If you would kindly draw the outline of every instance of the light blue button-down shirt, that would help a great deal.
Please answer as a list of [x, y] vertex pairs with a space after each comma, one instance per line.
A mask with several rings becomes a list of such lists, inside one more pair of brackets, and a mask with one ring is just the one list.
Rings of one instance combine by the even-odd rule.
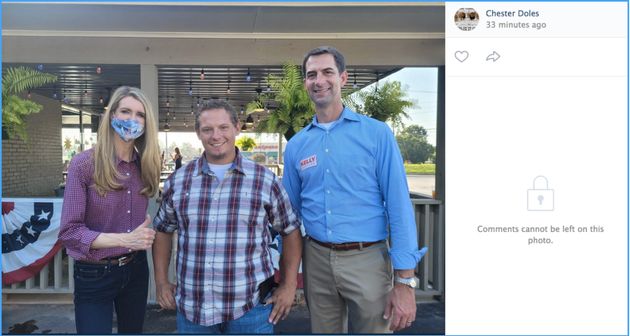
[[284, 166], [283, 184], [294, 206], [300, 213], [307, 234], [317, 240], [331, 243], [380, 241], [387, 238], [389, 225], [392, 247], [390, 253], [394, 269], [413, 269], [427, 250], [418, 251], [416, 226], [408, 189], [404, 167], [397, 143], [390, 128], [384, 123], [344, 108], [340, 118], [328, 129], [319, 125], [316, 118], [288, 142], [284, 156]]

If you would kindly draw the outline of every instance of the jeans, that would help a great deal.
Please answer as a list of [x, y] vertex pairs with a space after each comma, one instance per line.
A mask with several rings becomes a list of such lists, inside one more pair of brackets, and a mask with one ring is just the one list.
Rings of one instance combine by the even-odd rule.
[[209, 326], [198, 325], [186, 319], [181, 312], [177, 311], [177, 327], [178, 333], [197, 334], [273, 334], [273, 325], [267, 321], [271, 313], [273, 305], [259, 304], [238, 319]]
[[74, 296], [76, 329], [78, 334], [111, 334], [113, 311], [116, 310], [118, 333], [132, 333], [137, 334], [142, 332], [147, 300], [149, 271], [145, 251], [138, 251], [131, 262], [123, 266], [119, 266], [114, 262], [107, 264], [93, 264], [77, 261], [74, 265], [74, 275], [75, 285]]

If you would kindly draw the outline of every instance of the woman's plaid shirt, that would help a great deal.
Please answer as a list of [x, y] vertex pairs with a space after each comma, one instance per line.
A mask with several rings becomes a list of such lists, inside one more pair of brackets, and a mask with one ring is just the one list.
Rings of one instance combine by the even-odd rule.
[[269, 225], [282, 234], [288, 234], [300, 226], [300, 222], [282, 185], [270, 170], [245, 158], [237, 150], [237, 157], [220, 184], [210, 169], [204, 155], [174, 172], [165, 182], [161, 207], [152, 224], [157, 231], [170, 233], [178, 229], [177, 278], [176, 302], [179, 310], [188, 320], [201, 325], [212, 325], [239, 318], [257, 304], [257, 285], [274, 274], [269, 245], [272, 241]]

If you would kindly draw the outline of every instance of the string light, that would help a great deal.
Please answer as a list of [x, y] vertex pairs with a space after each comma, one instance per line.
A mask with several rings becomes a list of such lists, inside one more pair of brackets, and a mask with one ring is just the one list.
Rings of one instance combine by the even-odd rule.
[[251, 76], [249, 67], [247, 72], [246, 79], [247, 82], [251, 81]]
[[204, 69], [202, 69], [200, 75], [200, 79], [203, 80], [205, 79], [205, 73]]
[[101, 74], [102, 73], [102, 69], [101, 66], [97, 66], [96, 68], [96, 72], [97, 74]]

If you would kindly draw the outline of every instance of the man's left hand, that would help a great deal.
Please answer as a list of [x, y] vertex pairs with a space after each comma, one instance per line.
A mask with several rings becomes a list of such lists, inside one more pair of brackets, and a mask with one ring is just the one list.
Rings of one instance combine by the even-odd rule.
[[395, 331], [410, 327], [415, 319], [416, 315], [415, 290], [405, 285], [399, 284], [395, 284], [393, 289], [389, 294], [386, 304], [384, 318], [390, 320], [390, 330]]
[[267, 300], [265, 304], [273, 304], [273, 309], [269, 317], [269, 322], [275, 325], [281, 320], [284, 320], [288, 315], [290, 311], [295, 298], [296, 286], [294, 285], [287, 285], [283, 282], [273, 293], [272, 297]]

